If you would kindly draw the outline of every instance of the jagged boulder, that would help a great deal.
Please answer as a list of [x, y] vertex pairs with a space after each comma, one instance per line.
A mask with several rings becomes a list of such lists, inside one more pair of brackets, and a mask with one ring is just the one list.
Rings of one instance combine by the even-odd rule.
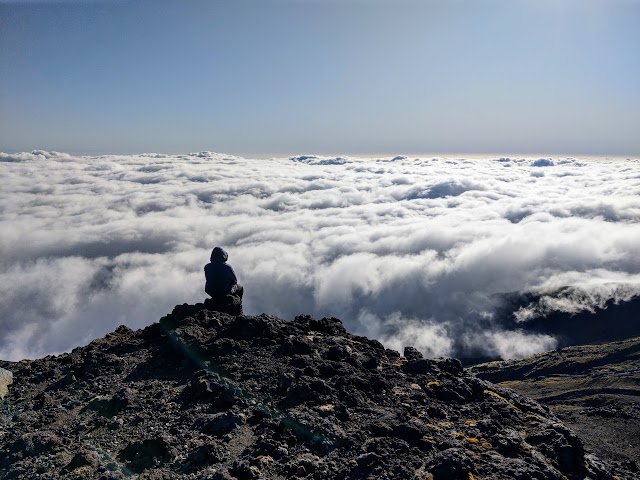
[[265, 479], [272, 478], [343, 479], [563, 479], [611, 479], [614, 472], [585, 449], [581, 440], [540, 404], [468, 374], [455, 359], [428, 360], [409, 348], [404, 357], [373, 340], [347, 333], [338, 318], [315, 319], [302, 315], [289, 322], [269, 315], [245, 316], [214, 309], [211, 301], [194, 305], [180, 305], [158, 323], [136, 332], [124, 327], [68, 354], [13, 365], [20, 396], [9, 396], [0, 412], [0, 452], [0, 478], [35, 478], [47, 471], [49, 478], [116, 479], [138, 474], [139, 478], [204, 479]]

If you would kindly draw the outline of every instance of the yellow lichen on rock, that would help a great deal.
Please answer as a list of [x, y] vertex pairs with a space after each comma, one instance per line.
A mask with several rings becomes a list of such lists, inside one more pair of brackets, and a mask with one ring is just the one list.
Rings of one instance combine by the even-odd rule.
[[485, 388], [484, 393], [500, 400], [507, 404], [510, 407], [516, 410], [521, 410], [517, 407], [511, 402], [497, 393], [491, 390]]
[[71, 480], [83, 480], [90, 477], [93, 472], [93, 467], [86, 465], [77, 468], [70, 472], [67, 478]]

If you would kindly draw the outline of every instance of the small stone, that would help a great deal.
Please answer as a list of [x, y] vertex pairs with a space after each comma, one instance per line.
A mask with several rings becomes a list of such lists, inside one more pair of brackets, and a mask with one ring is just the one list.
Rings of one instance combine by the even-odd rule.
[[358, 465], [364, 467], [369, 466], [380, 463], [381, 459], [379, 455], [374, 452], [370, 452], [359, 455], [357, 458], [356, 456], [356, 461]]
[[326, 416], [327, 416], [333, 413], [335, 409], [335, 405], [331, 404], [324, 404], [326, 405], [322, 405], [318, 408], [319, 410], [321, 415]]

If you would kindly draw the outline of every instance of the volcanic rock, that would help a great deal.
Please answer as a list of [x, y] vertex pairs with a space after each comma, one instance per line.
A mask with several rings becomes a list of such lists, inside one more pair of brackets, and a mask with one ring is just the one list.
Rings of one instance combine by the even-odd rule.
[[611, 479], [616, 471], [593, 455], [570, 429], [545, 407], [535, 401], [465, 372], [459, 361], [450, 359], [428, 360], [407, 348], [405, 357], [383, 347], [379, 342], [347, 333], [339, 319], [301, 316], [290, 322], [268, 315], [253, 316], [233, 315], [212, 309], [210, 304], [180, 305], [157, 323], [135, 332], [125, 326], [70, 353], [17, 363], [2, 362], [2, 366], [15, 374], [14, 393], [0, 403], [0, 479], [64, 478], [79, 479], [115, 479], [135, 476], [140, 479], [466, 479]]

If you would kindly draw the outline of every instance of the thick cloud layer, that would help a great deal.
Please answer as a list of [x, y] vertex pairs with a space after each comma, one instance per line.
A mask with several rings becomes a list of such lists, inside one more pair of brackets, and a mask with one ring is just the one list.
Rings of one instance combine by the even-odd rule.
[[[301, 313], [340, 317], [351, 331], [376, 337], [394, 349], [413, 344], [429, 355], [490, 354], [512, 359], [555, 347], [554, 337], [505, 330], [492, 319], [497, 293], [524, 290], [550, 291], [564, 285], [578, 285], [593, 293], [563, 303], [561, 308], [585, 309], [619, 295], [634, 296], [640, 289], [640, 160], [605, 160], [501, 158], [495, 159], [411, 158], [376, 159], [305, 157], [278, 159], [248, 159], [206, 152], [179, 156], [156, 155], [76, 157], [61, 153], [37, 151], [32, 153], [0, 154], [0, 358], [13, 360], [69, 350], [124, 324], [138, 328], [157, 320], [176, 304], [204, 300], [203, 268], [214, 245], [224, 246], [245, 290], [245, 313], [266, 312], [289, 318]], [[519, 321], [540, 314], [521, 311]]]

